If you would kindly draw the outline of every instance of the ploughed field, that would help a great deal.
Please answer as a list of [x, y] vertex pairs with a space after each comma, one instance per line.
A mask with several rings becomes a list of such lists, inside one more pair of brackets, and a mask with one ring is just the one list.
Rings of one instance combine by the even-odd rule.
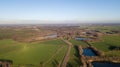
[[67, 50], [67, 45], [62, 41], [58, 39], [54, 40], [44, 41], [46, 42], [40, 42], [26, 43], [22, 43], [14, 41], [10, 39], [6, 39], [4, 40], [0, 40], [0, 59], [8, 59], [13, 61], [13, 67], [23, 66], [26, 67], [42, 67], [40, 66], [49, 67], [55, 67], [61, 63]]
[[106, 35], [101, 37], [101, 41], [95, 42], [91, 42], [91, 46], [92, 45], [98, 49], [104, 51], [107, 57], [108, 56], [116, 56], [120, 57], [120, 35]]

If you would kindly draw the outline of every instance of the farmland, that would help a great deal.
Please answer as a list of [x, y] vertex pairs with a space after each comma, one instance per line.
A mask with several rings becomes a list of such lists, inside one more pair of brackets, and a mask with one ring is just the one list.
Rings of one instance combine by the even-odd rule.
[[[71, 26], [67, 27], [67, 26], [60, 27], [52, 26], [53, 27], [45, 26], [41, 27], [40, 25], [36, 26], [32, 25], [22, 26], [17, 27], [13, 25], [13, 26], [8, 27], [6, 26], [0, 27], [0, 60], [4, 60], [4, 61], [0, 61], [4, 63], [5, 59], [6, 60], [10, 60], [13, 61], [12, 67], [78, 67], [83, 66], [89, 64], [86, 62], [92, 59], [94, 61], [109, 61], [109, 57], [112, 60], [116, 61], [116, 57], [118, 60], [117, 60], [119, 63], [120, 51], [120, 37], [119, 25], [115, 26], [103, 26], [105, 27], [98, 26], [92, 25], [94, 26], [87, 26], [85, 28], [77, 26]], [[93, 52], [96, 52], [96, 56], [94, 57], [90, 57], [92, 56], [87, 57], [83, 55], [84, 48], [93, 50]], [[77, 37], [83, 39], [76, 40]], [[87, 38], [85, 41], [84, 38]], [[90, 28], [88, 29], [87, 27], [88, 27]], [[106, 60], [103, 59], [106, 58]], [[4, 66], [5, 65], [1, 64], [2, 65]], [[104, 55], [101, 54], [103, 53]], [[97, 60], [96, 58], [97, 56]]]
[[110, 26], [102, 25], [104, 26], [100, 25], [102, 26], [98, 25], [99, 26], [95, 25], [97, 26], [87, 26], [82, 28], [87, 28], [91, 30], [98, 30], [102, 32], [111, 32], [113, 30], [119, 30], [120, 29], [120, 25], [108, 25]]
[[87, 47], [88, 46], [85, 42], [76, 40], [75, 39], [71, 39], [70, 42], [74, 44], [72, 45], [80, 45], [84, 47]]
[[105, 52], [107, 56], [120, 56], [120, 51], [118, 50], [114, 50], [115, 48], [120, 47], [120, 39], [119, 35], [108, 35], [101, 37], [102, 39], [102, 41], [96, 42], [92, 42], [91, 44], [96, 47], [96, 48], [101, 50]]
[[72, 39], [69, 41], [73, 44], [73, 48], [71, 50], [70, 58], [67, 66], [70, 67], [80, 67], [82, 64], [80, 60], [79, 52], [77, 48], [77, 46], [82, 45], [80, 46], [87, 47], [88, 45], [82, 41], [74, 40], [76, 39]]
[[68, 62], [67, 67], [80, 67], [82, 65], [78, 54], [78, 51], [75, 47], [75, 46], [71, 49], [70, 58]]
[[8, 39], [6, 40], [1, 40], [0, 43], [0, 58], [3, 59], [8, 59], [13, 60], [14, 64], [12, 65], [15, 67], [19, 65], [21, 66], [24, 65], [22, 66], [27, 65], [25, 66], [29, 65], [37, 67], [41, 65], [44, 65], [46, 67], [53, 67], [53, 64], [51, 64], [55, 62], [53, 61], [57, 61], [58, 63], [59, 64], [62, 60], [64, 56], [65, 52], [67, 48], [67, 45], [63, 42], [60, 40], [52, 40], [44, 42], [30, 43], [21, 43], [13, 41], [13, 40]]

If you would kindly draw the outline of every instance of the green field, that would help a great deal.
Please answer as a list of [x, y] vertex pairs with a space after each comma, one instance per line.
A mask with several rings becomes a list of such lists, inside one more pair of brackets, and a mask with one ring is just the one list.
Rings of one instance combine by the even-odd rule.
[[72, 50], [71, 48], [70, 58], [68, 62], [67, 67], [80, 67], [82, 64], [80, 60], [79, 53], [77, 46], [81, 45], [81, 46], [85, 47], [89, 46], [87, 44], [81, 41], [78, 41], [74, 39], [71, 39], [70, 41], [73, 45]]
[[92, 30], [97, 30], [103, 32], [111, 32], [113, 30], [119, 30], [120, 29], [120, 25], [117, 25], [113, 26], [92, 26], [84, 27], [89, 29]]
[[120, 47], [120, 36], [118, 35], [108, 35], [101, 37], [102, 39], [102, 41], [96, 42], [92, 42], [91, 44], [96, 47], [96, 48], [105, 52], [107, 56], [120, 56], [120, 51], [118, 50], [119, 51], [115, 50], [112, 50], [116, 47]]
[[35, 67], [39, 67], [43, 65], [45, 66], [43, 67], [57, 67], [55, 66], [62, 62], [64, 56], [67, 49], [67, 46], [63, 41], [59, 40], [53, 40], [42, 42], [26, 43], [21, 43], [13, 41], [13, 40], [8, 39], [6, 40], [0, 40], [0, 59], [8, 59], [13, 61], [13, 66], [16, 67], [19, 65], [20, 66], [30, 67], [31, 66]]
[[38, 33], [34, 30], [26, 29], [22, 29], [18, 30], [18, 31], [10, 28], [9, 30], [9, 28], [5, 29], [1, 29], [0, 27], [0, 39], [10, 39], [14, 37], [15, 36], [19, 37], [20, 38], [25, 38], [23, 39], [33, 36], [34, 36], [36, 35], [31, 32]]
[[71, 49], [70, 58], [68, 62], [67, 67], [80, 67], [82, 64], [80, 60], [79, 54], [78, 51], [75, 46]]
[[87, 47], [88, 46], [85, 42], [76, 40], [75, 39], [71, 39], [70, 42], [74, 45], [80, 45], [84, 47]]

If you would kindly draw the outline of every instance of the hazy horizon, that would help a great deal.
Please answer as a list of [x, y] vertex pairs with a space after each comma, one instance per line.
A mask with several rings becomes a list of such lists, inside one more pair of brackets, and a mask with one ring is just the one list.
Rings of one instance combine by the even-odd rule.
[[46, 20], [48, 21], [42, 20], [2, 20], [4, 21], [0, 21], [0, 24], [97, 24], [95, 23], [101, 24], [105, 24], [103, 23], [107, 24], [105, 23], [109, 24], [113, 23], [111, 24], [115, 24], [118, 23], [116, 24], [120, 23], [120, 21], [76, 21], [72, 20], [60, 21], [52, 21]]

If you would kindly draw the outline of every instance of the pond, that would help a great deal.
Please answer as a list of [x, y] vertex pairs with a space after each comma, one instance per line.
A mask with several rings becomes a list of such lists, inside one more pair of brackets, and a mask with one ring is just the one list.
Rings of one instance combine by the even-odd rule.
[[57, 34], [50, 34], [52, 35], [47, 35], [46, 38], [56, 38], [57, 36]]
[[83, 48], [83, 55], [86, 56], [96, 56], [96, 55], [92, 49], [88, 48]]
[[75, 40], [80, 40], [80, 41], [84, 40], [88, 40], [88, 38], [78, 37], [76, 37]]
[[93, 67], [120, 67], [120, 63], [116, 63], [106, 62], [92, 62]]

